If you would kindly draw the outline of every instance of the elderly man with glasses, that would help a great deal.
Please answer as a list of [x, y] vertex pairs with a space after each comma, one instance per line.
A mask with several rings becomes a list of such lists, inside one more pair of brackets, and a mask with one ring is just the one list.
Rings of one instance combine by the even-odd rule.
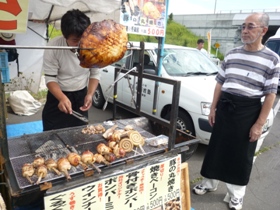
[[[226, 55], [216, 79], [217, 83], [215, 89], [209, 117], [209, 123], [213, 128], [210, 140], [201, 170], [201, 174], [204, 178], [201, 184], [197, 185], [193, 188], [193, 192], [199, 195], [203, 195], [208, 192], [216, 191], [219, 181], [225, 182], [227, 187], [227, 194], [224, 201], [229, 202], [229, 208], [235, 210], [242, 209], [243, 199], [250, 176], [254, 160], [254, 156], [258, 139], [261, 135], [263, 126], [273, 105], [277, 92], [279, 73], [280, 69], [279, 56], [263, 45], [261, 40], [268, 30], [269, 20], [269, 16], [264, 13], [252, 13], [247, 17], [242, 25], [242, 34], [241, 34], [243, 45], [232, 50]], [[265, 97], [264, 104], [261, 103], [261, 97]]]

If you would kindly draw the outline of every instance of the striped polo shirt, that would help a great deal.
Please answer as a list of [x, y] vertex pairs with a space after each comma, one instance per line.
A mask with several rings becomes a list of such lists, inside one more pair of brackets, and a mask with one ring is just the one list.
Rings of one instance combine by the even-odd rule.
[[252, 52], [244, 50], [243, 46], [234, 49], [229, 52], [222, 63], [221, 67], [215, 80], [222, 85], [222, 91], [224, 91], [232, 94], [256, 98], [260, 98], [267, 94], [272, 93], [277, 93], [280, 69], [279, 56], [268, 48], [266, 46], [261, 50], [256, 52]]

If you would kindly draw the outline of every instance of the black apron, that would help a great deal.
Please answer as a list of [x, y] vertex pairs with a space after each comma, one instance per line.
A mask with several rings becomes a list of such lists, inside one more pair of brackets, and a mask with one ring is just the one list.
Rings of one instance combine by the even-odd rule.
[[219, 180], [227, 183], [244, 186], [248, 184], [251, 172], [257, 141], [253, 142], [249, 142], [249, 133], [252, 126], [258, 118], [262, 107], [260, 99], [251, 98], [233, 95], [228, 93], [223, 92], [217, 106], [215, 123], [213, 127], [212, 133], [205, 157], [203, 163], [201, 171], [201, 175], [207, 178]]
[[[60, 111], [58, 108], [59, 101], [48, 91], [46, 103], [45, 105], [42, 113], [43, 129], [45, 131], [56, 129], [66, 128], [70, 127], [86, 125], [87, 123], [84, 122], [80, 120], [69, 114], [65, 114], [65, 113]], [[80, 113], [85, 116], [88, 117], [88, 111], [84, 112], [80, 110], [80, 108], [84, 103], [84, 99], [87, 93], [87, 88], [78, 91], [70, 92], [63, 91], [63, 92], [68, 98], [71, 102], [72, 106], [72, 110], [73, 110]]]

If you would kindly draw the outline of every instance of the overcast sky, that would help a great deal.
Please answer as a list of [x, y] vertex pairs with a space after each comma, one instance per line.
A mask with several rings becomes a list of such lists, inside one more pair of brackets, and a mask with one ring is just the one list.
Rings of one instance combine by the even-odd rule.
[[[263, 11], [269, 12], [273, 12], [277, 11], [280, 12], [280, 0], [169, 0], [168, 14], [172, 13], [175, 14], [206, 14], [204, 13], [213, 14], [215, 10], [217, 14], [221, 12], [226, 13], [230, 12], [236, 13], [242, 10], [242, 12], [259, 12]], [[216, 7], [214, 6], [216, 2]]]

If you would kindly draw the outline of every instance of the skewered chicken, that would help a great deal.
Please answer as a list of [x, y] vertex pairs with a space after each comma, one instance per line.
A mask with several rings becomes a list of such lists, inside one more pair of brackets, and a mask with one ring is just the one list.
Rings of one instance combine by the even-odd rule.
[[104, 133], [106, 129], [100, 124], [99, 124], [95, 126], [95, 129], [97, 134]]
[[42, 178], [45, 178], [47, 175], [47, 167], [45, 165], [42, 165], [38, 166], [38, 167], [36, 171], [37, 177], [38, 175], [38, 179], [36, 183], [37, 184], [39, 184]]
[[131, 125], [126, 125], [124, 128], [125, 131], [134, 130], [133, 126]]
[[101, 154], [96, 153], [95, 155], [94, 153], [95, 162], [99, 163], [103, 163], [107, 165], [110, 165], [110, 161], [109, 163]]
[[121, 138], [125, 137], [127, 136], [129, 131], [121, 130], [115, 130], [113, 134], [111, 136], [109, 140], [112, 141], [117, 141], [117, 142], [121, 140]]
[[112, 153], [108, 153], [104, 155], [104, 157], [108, 162], [112, 162], [116, 160], [116, 155]]
[[126, 29], [126, 27], [111, 20], [104, 20], [100, 22], [93, 22], [84, 32], [81, 38], [79, 48], [92, 48], [90, 49], [80, 49], [79, 54], [80, 66], [85, 68], [89, 68], [93, 67], [100, 68], [107, 66], [121, 59], [124, 55], [127, 49], [127, 45], [128, 39]]
[[113, 126], [105, 131], [106, 132], [102, 135], [103, 137], [104, 138], [108, 140], [114, 132], [115, 130], [118, 126], [119, 125], [115, 125]]
[[112, 152], [112, 149], [104, 144], [105, 143], [99, 143], [97, 146], [97, 152], [102, 155], [107, 154]]
[[45, 161], [44, 158], [40, 157], [36, 157], [33, 162], [33, 166], [36, 168], [41, 165], [43, 165]]
[[90, 125], [88, 126], [84, 128], [83, 128], [81, 132], [84, 134], [95, 134], [96, 132], [95, 126], [94, 125]]
[[29, 163], [25, 163], [22, 168], [22, 176], [25, 177], [31, 184], [35, 183], [29, 178], [32, 177], [35, 171], [33, 165]]
[[60, 171], [64, 173], [67, 179], [67, 180], [71, 179], [70, 174], [69, 176], [68, 170], [72, 169], [71, 168], [71, 165], [67, 158], [61, 157], [63, 158], [58, 159], [57, 164], [59, 172]]
[[117, 158], [124, 157], [126, 155], [126, 151], [117, 144], [117, 142], [113, 141], [109, 141], [108, 146], [113, 149], [113, 153]]
[[79, 165], [80, 164], [83, 168], [85, 170], [88, 168], [87, 165], [84, 164], [81, 160], [81, 156], [76, 153], [72, 152], [73, 153], [69, 153], [67, 156], [67, 158], [71, 165], [75, 167]]
[[51, 171], [53, 171], [58, 175], [62, 174], [58, 171], [57, 166], [58, 168], [57, 163], [54, 159], [50, 158], [49, 159], [45, 161], [45, 165], [46, 165], [48, 170]]
[[82, 162], [85, 162], [83, 163], [88, 164], [92, 166], [100, 173], [102, 171], [93, 163], [95, 162], [95, 158], [92, 152], [88, 150], [87, 150], [83, 152], [81, 156]]

